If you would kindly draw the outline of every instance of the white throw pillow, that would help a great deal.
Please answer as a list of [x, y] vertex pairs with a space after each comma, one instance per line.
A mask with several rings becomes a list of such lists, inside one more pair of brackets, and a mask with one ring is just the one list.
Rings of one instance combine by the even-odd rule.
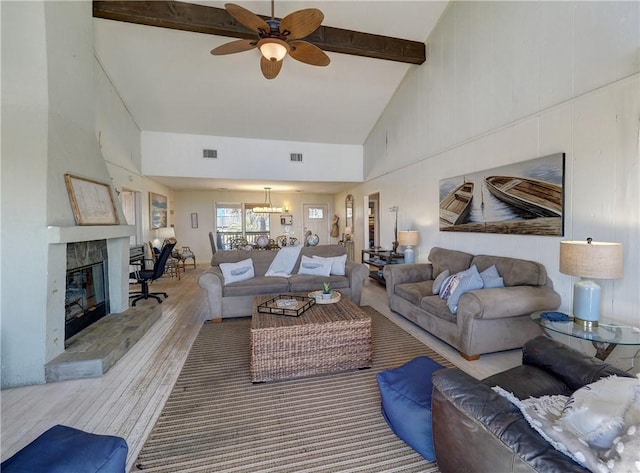
[[473, 290], [482, 289], [484, 284], [475, 264], [468, 269], [458, 274], [458, 282], [456, 286], [451, 289], [449, 296], [447, 299], [447, 304], [452, 314], [456, 314], [459, 298], [465, 293]]
[[447, 269], [443, 271], [435, 278], [432, 289], [433, 294], [435, 295], [439, 294], [442, 285], [446, 278], [450, 275], [450, 271]]
[[345, 253], [344, 255], [332, 257], [322, 257], [315, 255], [312, 256], [313, 259], [325, 259], [331, 261], [331, 267], [330, 274], [344, 276], [346, 273], [345, 269], [347, 256]]
[[577, 436], [587, 441], [592, 448], [610, 448], [614, 439], [623, 431], [625, 415], [635, 397], [640, 391], [640, 381], [636, 378], [618, 377], [613, 375], [585, 386], [575, 391], [568, 401], [559, 422], [562, 427], [573, 432]]
[[331, 272], [332, 263], [333, 262], [329, 259], [318, 257], [314, 258], [303, 255], [301, 258], [301, 261], [299, 269], [298, 274], [312, 275], [323, 276], [329, 276]]
[[224, 277], [224, 285], [253, 278], [255, 275], [253, 263], [251, 258], [234, 263], [221, 263], [219, 265]]
[[[509, 400], [518, 407], [531, 426], [557, 450], [568, 456], [594, 473], [627, 473], [634, 470], [629, 466], [637, 468], [640, 463], [640, 430], [635, 422], [636, 415], [640, 410], [640, 380], [636, 378], [629, 378], [610, 376], [579, 389], [570, 397], [556, 395], [520, 400], [512, 394], [495, 385], [492, 389]], [[622, 416], [634, 418], [634, 422], [630, 424], [622, 421]], [[631, 411], [634, 415], [628, 415]]]

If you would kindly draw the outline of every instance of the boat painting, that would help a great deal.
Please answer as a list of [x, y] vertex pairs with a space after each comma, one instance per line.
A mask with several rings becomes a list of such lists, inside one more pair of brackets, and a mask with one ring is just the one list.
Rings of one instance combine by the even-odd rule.
[[440, 231], [446, 231], [535, 235], [564, 236], [564, 153], [558, 153], [553, 155], [441, 180], [439, 192]]
[[485, 184], [490, 193], [499, 199], [534, 215], [541, 217], [562, 217], [562, 187], [542, 180], [522, 178], [515, 176], [490, 176], [485, 179]]
[[471, 208], [471, 203], [473, 198], [474, 182], [463, 182], [446, 196], [440, 203], [440, 221], [441, 225], [457, 225], [463, 222], [469, 215]]

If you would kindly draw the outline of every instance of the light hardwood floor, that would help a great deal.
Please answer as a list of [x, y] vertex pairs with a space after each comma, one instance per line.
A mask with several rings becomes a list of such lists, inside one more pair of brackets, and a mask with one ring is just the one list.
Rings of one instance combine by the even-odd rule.
[[[138, 343], [112, 368], [103, 377], [8, 389], [0, 392], [1, 414], [1, 459], [6, 459], [54, 424], [64, 424], [90, 432], [116, 435], [125, 438], [129, 446], [127, 471], [134, 467], [135, 460], [169, 395], [198, 331], [208, 316], [205, 293], [197, 286], [197, 277], [208, 266], [202, 265], [182, 273], [181, 280], [165, 277], [153, 283], [152, 290], [166, 290], [170, 296], [162, 304], [163, 316]], [[385, 288], [371, 279], [364, 286], [362, 304], [372, 306], [462, 369], [476, 377], [481, 378], [520, 364], [521, 350], [482, 356], [479, 361], [467, 362], [453, 349], [389, 310]], [[151, 299], [137, 304], [158, 304]]]

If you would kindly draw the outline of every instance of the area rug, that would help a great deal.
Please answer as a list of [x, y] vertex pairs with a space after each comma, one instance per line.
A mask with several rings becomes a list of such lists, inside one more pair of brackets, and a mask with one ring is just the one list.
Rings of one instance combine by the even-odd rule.
[[438, 472], [437, 464], [426, 461], [392, 432], [381, 415], [379, 394], [375, 375], [382, 370], [399, 366], [419, 355], [426, 355], [444, 366], [452, 367], [452, 364], [370, 307], [363, 307], [371, 315], [373, 324], [373, 368], [285, 381], [252, 385], [249, 370], [249, 319], [226, 320], [221, 324], [204, 323], [170, 396], [150, 436], [143, 447], [132, 471], [169, 472]]

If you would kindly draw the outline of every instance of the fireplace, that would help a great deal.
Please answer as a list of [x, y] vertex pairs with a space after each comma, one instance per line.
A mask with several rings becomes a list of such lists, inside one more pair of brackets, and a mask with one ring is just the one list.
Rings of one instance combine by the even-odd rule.
[[65, 340], [83, 330], [109, 313], [109, 294], [107, 244], [106, 240], [97, 240], [95, 241], [76, 242], [67, 244], [67, 265], [65, 299]]

